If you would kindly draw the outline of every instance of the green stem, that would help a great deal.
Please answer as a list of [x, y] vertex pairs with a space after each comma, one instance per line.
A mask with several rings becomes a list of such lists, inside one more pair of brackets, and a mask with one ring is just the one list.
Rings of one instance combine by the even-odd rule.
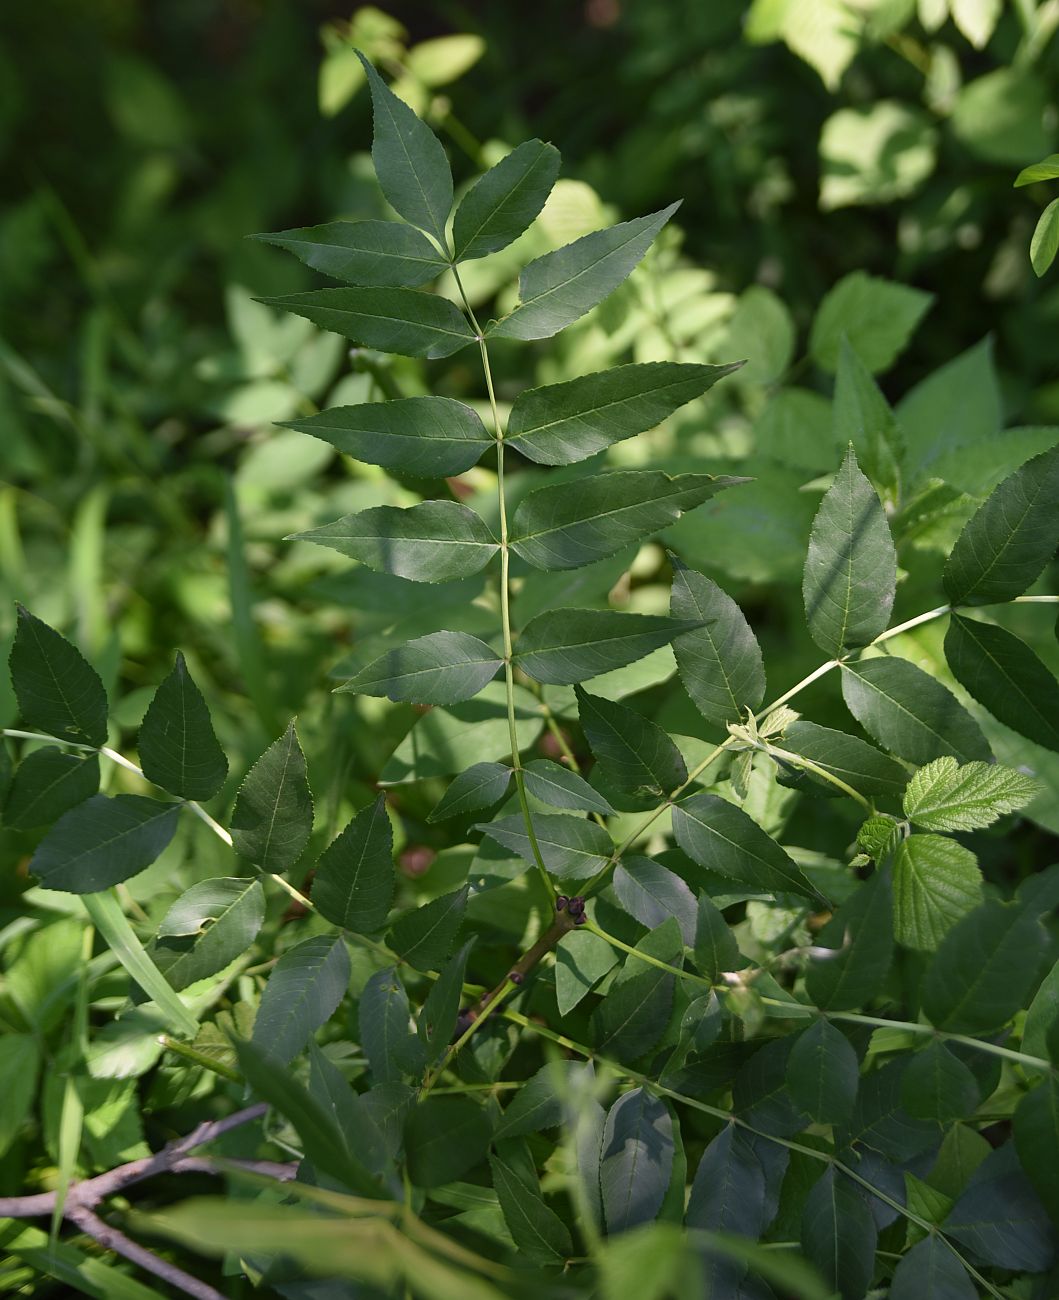
[[243, 1081], [241, 1074], [219, 1061], [187, 1044], [163, 1034], [159, 1036], [158, 1041], [163, 1048], [229, 1081], [240, 1083]]
[[709, 989], [714, 987], [711, 981], [693, 972], [669, 964], [625, 943], [601, 928], [591, 918], [587, 918], [583, 928], [595, 934], [611, 946], [650, 965], [691, 982], [702, 985]]
[[470, 1024], [460, 1037], [450, 1044], [437, 1067], [425, 1077], [419, 1096], [420, 1101], [425, 1100], [436, 1082], [445, 1072], [458, 1053], [478, 1030], [498, 1004], [513, 990], [519, 985], [507, 978], [488, 995], [479, 1014]]
[[497, 404], [488, 350], [483, 332], [466, 296], [457, 266], [452, 263], [454, 278], [470, 323], [477, 337], [494, 427], [497, 455], [497, 485], [500, 532], [500, 557], [501, 563], [500, 596], [508, 724], [511, 750], [511, 762], [520, 806], [534, 860], [548, 899], [550, 910], [554, 910], [556, 892], [541, 852], [534, 828], [526, 791], [517, 731], [514, 688], [513, 643], [510, 603], [510, 548], [505, 486], [504, 435]]
[[871, 815], [875, 810], [871, 802], [858, 791], [831, 772], [808, 758], [775, 746], [766, 741], [762, 743], [763, 751], [772, 757], [780, 759], [811, 772], [831, 784], [857, 802]]

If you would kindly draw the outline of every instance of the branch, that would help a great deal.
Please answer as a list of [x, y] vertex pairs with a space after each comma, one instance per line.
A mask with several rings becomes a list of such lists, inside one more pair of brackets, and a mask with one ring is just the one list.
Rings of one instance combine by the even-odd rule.
[[[297, 1174], [298, 1162], [287, 1163], [234, 1159], [221, 1160], [188, 1154], [194, 1149], [266, 1114], [267, 1105], [258, 1103], [219, 1120], [201, 1123], [190, 1134], [172, 1141], [154, 1155], [126, 1163], [93, 1178], [83, 1180], [68, 1187], [61, 1211], [66, 1220], [103, 1245], [198, 1300], [225, 1300], [221, 1293], [124, 1235], [95, 1213], [95, 1207], [104, 1199], [133, 1184], [161, 1173], [203, 1173], [219, 1175], [231, 1170], [251, 1172], [280, 1181], [289, 1181]], [[58, 1207], [58, 1192], [0, 1199], [0, 1217], [19, 1218], [50, 1216]]]

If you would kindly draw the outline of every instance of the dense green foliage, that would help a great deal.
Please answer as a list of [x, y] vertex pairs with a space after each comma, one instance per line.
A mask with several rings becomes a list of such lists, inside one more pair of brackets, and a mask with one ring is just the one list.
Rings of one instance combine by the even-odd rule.
[[[317, 108], [261, 90], [302, 58], [281, 6], [263, 24], [243, 93], [261, 115], [225, 124], [233, 171], [195, 196], [176, 187], [210, 130], [149, 63], [115, 54], [104, 84], [124, 181], [107, 228], [86, 236], [45, 179], [7, 209], [0, 396], [10, 420], [0, 501], [0, 572], [13, 602], [0, 769], [3, 826], [0, 952], [0, 1290], [45, 1294], [346, 1296], [859, 1297], [1048, 1299], [1059, 1285], [1059, 857], [1059, 706], [1055, 574], [1059, 527], [1059, 435], [1046, 327], [1052, 312], [1027, 198], [1010, 181], [1052, 146], [1050, 6], [812, 0], [735, 5], [602, 7], [558, 66], [544, 49], [533, 81], [605, 65], [614, 126], [570, 92], [524, 125], [516, 75], [494, 70], [495, 102], [454, 100], [522, 33], [498, 14], [488, 35], [414, 44], [377, 10], [326, 30], [319, 107], [334, 127], [348, 103], [373, 113], [346, 127], [362, 151], [343, 169], [325, 130], [303, 151], [290, 136]], [[185, 253], [211, 245], [229, 273], [226, 347]], [[819, 191], [799, 192], [803, 122], [818, 122]], [[60, 247], [80, 270], [29, 320]], [[33, 133], [14, 93], [4, 111], [11, 140]], [[710, 163], [708, 194], [687, 173], [696, 150]], [[456, 169], [430, 121], [462, 149]]]

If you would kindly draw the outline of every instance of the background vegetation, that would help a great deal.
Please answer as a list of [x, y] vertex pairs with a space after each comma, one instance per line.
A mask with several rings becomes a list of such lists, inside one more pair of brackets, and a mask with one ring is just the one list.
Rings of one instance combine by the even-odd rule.
[[[371, 108], [352, 44], [364, 49], [445, 140], [459, 190], [517, 142], [536, 135], [562, 148], [563, 175], [538, 224], [512, 247], [467, 268], [471, 306], [510, 308], [519, 266], [585, 232], [684, 200], [643, 265], [615, 295], [548, 345], [495, 345], [497, 391], [504, 410], [521, 390], [628, 361], [750, 362], [703, 401], [608, 455], [613, 466], [752, 475], [754, 483], [688, 514], [663, 540], [740, 602], [763, 648], [773, 697], [810, 672], [821, 658], [803, 624], [800, 579], [811, 522], [849, 436], [833, 397], [844, 334], [878, 382], [914, 455], [905, 484], [870, 473], [888, 508], [901, 568], [894, 623], [939, 604], [941, 566], [974, 506], [1016, 467], [1059, 437], [1058, 280], [1034, 275], [1027, 251], [1050, 187], [1011, 188], [1016, 174], [1058, 147], [1059, 7], [1051, 0], [625, 0], [543, 0], [532, 7], [443, 3], [344, 12], [316, 3], [55, 3], [6, 7], [0, 32], [0, 642], [11, 644], [18, 600], [81, 647], [115, 700], [109, 744], [130, 755], [147, 705], [180, 647], [208, 702], [230, 769], [216, 808], [227, 811], [248, 768], [296, 714], [318, 808], [307, 864], [384, 783], [393, 817], [403, 906], [453, 890], [479, 860], [473, 813], [454, 825], [427, 819], [457, 768], [484, 755], [480, 731], [457, 754], [438, 758], [407, 739], [421, 709], [330, 690], [390, 644], [444, 627], [479, 634], [492, 618], [483, 577], [427, 588], [375, 573], [321, 547], [282, 539], [361, 508], [417, 502], [422, 484], [346, 458], [306, 434], [273, 427], [329, 406], [434, 392], [489, 410], [474, 353], [426, 363], [369, 352], [255, 301], [315, 285], [311, 271], [251, 234], [387, 212], [370, 164]], [[84, 967], [83, 918], [37, 888], [26, 870], [41, 830], [7, 825], [0, 844], [0, 1021], [35, 1038], [49, 1066], [4, 1135], [0, 1192], [13, 1195], [138, 1156], [215, 1112], [221, 1081], [161, 1054], [152, 1028], [113, 1020], [128, 983], [114, 963]], [[1059, 755], [982, 714], [981, 723], [1000, 761], [1032, 770], [1045, 787], [1021, 818], [973, 836], [986, 881], [1002, 897], [1055, 858], [1059, 819]], [[231, 856], [203, 824], [190, 823], [154, 865], [122, 887], [124, 906], [146, 939], [175, 897], [199, 879], [232, 874]], [[668, 610], [670, 569], [661, 543], [592, 569], [575, 602], [648, 614]], [[858, 811], [829, 800], [763, 803], [760, 816], [819, 868], [848, 861]], [[721, 734], [695, 711], [662, 653], [620, 683], [626, 702], [670, 731], [710, 744]], [[257, 948], [218, 991], [228, 1014], [255, 1001], [269, 963], [302, 916], [276, 897]], [[525, 937], [525, 906], [500, 889], [474, 918], [494, 931], [494, 977]], [[42, 1247], [23, 1240], [0, 1271], [0, 1287], [26, 1294], [62, 1294]], [[1001, 619], [1054, 668], [1057, 661], [1052, 613], [1019, 605]], [[937, 622], [906, 637], [901, 654], [951, 684]], [[87, 1007], [87, 1061], [119, 1048], [124, 1058], [85, 1073], [60, 1054], [77, 1006]], [[492, 519], [496, 473], [482, 464], [453, 480], [454, 492]], [[736, 907], [748, 956], [779, 950], [774, 918]], [[86, 1080], [84, 1140], [64, 1140], [64, 1071]], [[847, 726], [838, 690], [822, 681], [798, 701], [816, 723]], [[556, 602], [556, 587], [527, 569], [517, 573], [520, 620]], [[586, 753], [574, 711], [540, 736], [539, 754]], [[1049, 1281], [1000, 1278], [1010, 1296], [1048, 1295]], [[135, 777], [104, 763], [104, 789], [141, 792]], [[512, 500], [539, 483], [537, 467], [515, 461]], [[0, 721], [17, 727], [15, 697], [0, 681]], [[354, 1059], [355, 1020], [332, 1036]], [[1012, 1102], [986, 1134], [1002, 1144]], [[1056, 592], [1054, 567], [1033, 591]], [[914, 984], [920, 955], [904, 954]]]

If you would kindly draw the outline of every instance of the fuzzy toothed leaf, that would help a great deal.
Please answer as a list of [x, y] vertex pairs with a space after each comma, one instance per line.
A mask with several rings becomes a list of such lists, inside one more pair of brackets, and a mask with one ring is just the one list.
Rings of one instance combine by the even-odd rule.
[[897, 941], [910, 948], [929, 951], [936, 950], [944, 937], [961, 918], [973, 910], [982, 900], [982, 878], [974, 853], [963, 845], [945, 836], [930, 834], [916, 834], [900, 842], [894, 855], [893, 885], [894, 895], [894, 931]]
[[919, 769], [910, 779], [903, 800], [903, 810], [909, 819], [928, 830], [941, 831], [971, 830], [987, 827], [1000, 817], [1024, 806], [1040, 793], [1040, 784], [1034, 779], [1003, 765], [978, 762], [959, 765], [953, 757], [943, 757]]

